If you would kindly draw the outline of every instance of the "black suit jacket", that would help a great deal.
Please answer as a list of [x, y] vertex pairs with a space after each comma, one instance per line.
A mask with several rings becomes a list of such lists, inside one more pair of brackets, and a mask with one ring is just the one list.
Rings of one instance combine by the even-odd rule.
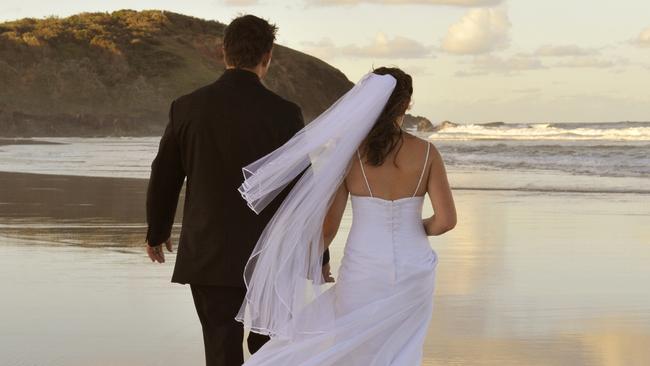
[[242, 168], [281, 146], [304, 126], [301, 110], [297, 105], [282, 98], [266, 88], [255, 73], [240, 69], [227, 69], [217, 81], [172, 101], [168, 124], [160, 142], [158, 154], [153, 162], [147, 195], [147, 242], [151, 245], [159, 245], [169, 238], [171, 231], [179, 195], [183, 182], [187, 177], [182, 228], [172, 282], [243, 287], [243, 269], [262, 231], [292, 187], [298, 177], [258, 215], [249, 208], [237, 189], [243, 181]]

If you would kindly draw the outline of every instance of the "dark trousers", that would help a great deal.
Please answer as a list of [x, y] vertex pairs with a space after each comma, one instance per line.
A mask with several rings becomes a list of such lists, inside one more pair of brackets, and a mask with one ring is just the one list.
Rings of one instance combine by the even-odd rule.
[[[206, 366], [240, 366], [244, 363], [242, 346], [244, 332], [243, 325], [234, 319], [239, 310], [245, 295], [245, 288], [227, 287], [191, 284], [190, 286], [197, 312], [202, 325], [206, 362]], [[254, 353], [265, 343], [270, 339], [266, 336], [251, 332], [246, 340], [250, 352]]]

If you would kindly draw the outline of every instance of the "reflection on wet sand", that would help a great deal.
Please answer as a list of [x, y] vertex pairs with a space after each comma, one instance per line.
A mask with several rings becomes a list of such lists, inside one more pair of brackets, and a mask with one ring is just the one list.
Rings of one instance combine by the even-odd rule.
[[[455, 195], [461, 219], [455, 231], [430, 240], [440, 259], [434, 313], [425, 348], [425, 365], [649, 365], [650, 356], [650, 297], [646, 288], [650, 278], [650, 231], [650, 197], [631, 194], [596, 195], [582, 194], [540, 194], [513, 192], [456, 191]], [[169, 284], [175, 254], [168, 254], [165, 265], [152, 265], [143, 253], [145, 180], [92, 178], [0, 173], [0, 285], [2, 289], [0, 347], [2, 365], [159, 365], [200, 364], [203, 359], [200, 327], [187, 286]], [[334, 265], [339, 261], [352, 218], [348, 207], [332, 250]], [[427, 203], [424, 214], [431, 214], [431, 206]]]
[[650, 360], [650, 351], [645, 345], [650, 344], [650, 298], [644, 284], [650, 279], [650, 269], [645, 265], [650, 259], [650, 232], [646, 229], [650, 221], [650, 200], [644, 197], [616, 195], [604, 200], [601, 196], [560, 194], [549, 196], [522, 194], [511, 195], [462, 192], [456, 195], [460, 212], [467, 213], [455, 231], [443, 238], [430, 240], [440, 255], [439, 282], [433, 319], [426, 344], [432, 364], [513, 365], [647, 365]]

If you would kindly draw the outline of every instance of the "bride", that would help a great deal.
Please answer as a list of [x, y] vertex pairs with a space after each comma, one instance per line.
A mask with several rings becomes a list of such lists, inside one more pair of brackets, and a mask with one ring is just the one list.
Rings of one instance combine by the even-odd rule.
[[[387, 365], [412, 366], [421, 364], [423, 344], [432, 312], [437, 254], [431, 249], [427, 236], [439, 235], [452, 229], [456, 222], [455, 208], [442, 159], [435, 147], [429, 142], [404, 132], [400, 127], [411, 101], [413, 79], [400, 69], [381, 67], [366, 75], [342, 98], [280, 148], [243, 169], [245, 180], [239, 190], [251, 208], [258, 213], [288, 184], [298, 179], [291, 191], [263, 232], [245, 270], [247, 295], [237, 318], [254, 332], [271, 335], [271, 340], [252, 356], [244, 365], [351, 365]], [[353, 218], [336, 284], [326, 288], [327, 271], [321, 271], [322, 254], [336, 236], [349, 195], [351, 199]], [[429, 218], [422, 218], [422, 206], [427, 193], [435, 213]]]

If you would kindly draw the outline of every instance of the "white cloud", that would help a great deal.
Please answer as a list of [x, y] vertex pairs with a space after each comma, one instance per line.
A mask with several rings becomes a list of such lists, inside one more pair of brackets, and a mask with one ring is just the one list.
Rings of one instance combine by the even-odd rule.
[[391, 38], [380, 32], [373, 42], [367, 45], [361, 46], [357, 45], [337, 46], [329, 39], [324, 39], [316, 43], [310, 42], [304, 42], [304, 51], [315, 56], [323, 58], [331, 58], [341, 56], [364, 58], [395, 58], [399, 59], [412, 58], [422, 58], [431, 56], [432, 48], [424, 45], [414, 40], [404, 37], [398, 36]]
[[509, 31], [511, 24], [504, 8], [478, 8], [480, 9], [470, 9], [464, 17], [450, 27], [447, 34], [442, 42], [442, 49], [447, 52], [455, 54], [477, 54], [488, 53], [495, 50], [506, 48], [509, 43]]
[[624, 66], [630, 62], [622, 58], [615, 60], [609, 60], [596, 57], [581, 56], [577, 56], [558, 62], [551, 64], [545, 64], [539, 57], [524, 53], [520, 53], [509, 57], [503, 57], [491, 55], [480, 55], [475, 57], [471, 62], [471, 69], [456, 71], [455, 76], [460, 77], [478, 76], [492, 74], [512, 75], [520, 71], [562, 68], [598, 68], [600, 69], [613, 68], [617, 66]]
[[596, 49], [589, 48], [585, 48], [575, 45], [543, 45], [536, 50], [534, 54], [538, 56], [552, 56], [556, 57], [573, 56], [584, 56], [595, 55], [600, 52]]
[[455, 73], [455, 76], [462, 77], [484, 75], [492, 73], [506, 74], [510, 74], [517, 71], [533, 70], [547, 68], [539, 59], [530, 56], [518, 54], [507, 58], [488, 55], [476, 56], [472, 62], [474, 69], [466, 71], [467, 70], [462, 70]]
[[638, 46], [643, 47], [650, 47], [650, 27], [648, 27], [641, 32], [637, 38], [635, 42]]
[[585, 68], [607, 68], [615, 66], [615, 63], [611, 61], [592, 57], [577, 57], [556, 64], [553, 66], [560, 67]]
[[401, 68], [408, 73], [412, 75], [433, 75], [433, 73], [431, 73], [426, 65], [418, 64], [410, 64], [408, 65], [401, 65], [400, 68]]
[[514, 93], [519, 94], [527, 95], [534, 94], [538, 94], [542, 92], [542, 89], [537, 87], [529, 87], [527, 88], [517, 88], [512, 90]]
[[227, 5], [228, 6], [249, 6], [258, 4], [260, 2], [257, 0], [221, 0], [223, 4]]
[[520, 53], [507, 57], [503, 57], [491, 55], [481, 55], [474, 57], [469, 64], [472, 67], [458, 71], [454, 75], [458, 77], [462, 77], [479, 76], [491, 74], [499, 74], [507, 76], [513, 75], [520, 71], [547, 69], [568, 68], [582, 68], [605, 69], [622, 72], [624, 70], [616, 67], [623, 67], [629, 64], [629, 60], [622, 58], [618, 58], [609, 60], [597, 57], [581, 56], [576, 56], [569, 58], [563, 58], [562, 61], [550, 64], [544, 63], [540, 57], [526, 53]]
[[545, 67], [539, 59], [531, 57], [518, 55], [506, 58], [499, 57], [488, 55], [476, 57], [474, 64], [483, 69], [497, 71], [508, 71], [525, 70], [540, 69]]
[[471, 71], [473, 70], [467, 71], [463, 70], [459, 70], [454, 73], [454, 76], [462, 78], [466, 77], [481, 76], [489, 74], [487, 73], [489, 72], [479, 71]]
[[339, 54], [339, 48], [328, 38], [324, 38], [317, 42], [302, 42], [300, 47], [296, 47], [306, 53], [315, 57], [323, 59], [329, 59], [334, 57]]
[[357, 5], [362, 3], [366, 3], [384, 5], [406, 5], [410, 4], [417, 5], [437, 5], [460, 6], [468, 7], [487, 6], [491, 6], [498, 5], [504, 2], [504, 0], [311, 0], [313, 1], [306, 0], [309, 2], [318, 5]]

